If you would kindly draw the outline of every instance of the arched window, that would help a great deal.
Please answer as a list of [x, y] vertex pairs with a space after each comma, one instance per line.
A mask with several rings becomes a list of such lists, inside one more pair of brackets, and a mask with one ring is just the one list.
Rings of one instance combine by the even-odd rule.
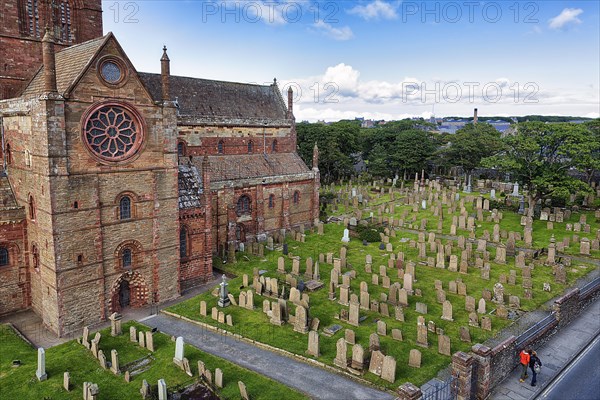
[[31, 252], [32, 256], [32, 266], [37, 270], [39, 270], [39, 251], [36, 245], [34, 244], [33, 243]]
[[272, 144], [271, 145], [271, 152], [273, 153], [277, 151], [277, 148], [278, 144], [277, 140], [273, 140]]
[[9, 265], [9, 253], [7, 248], [5, 247], [0, 247], [0, 266], [5, 266]]
[[129, 248], [125, 248], [122, 253], [122, 267], [125, 268], [131, 268], [132, 262], [132, 250]]
[[57, 24], [55, 28], [58, 30], [55, 34], [58, 41], [65, 43], [71, 43], [71, 10], [70, 5], [68, 0], [62, 0], [58, 6], [55, 10], [56, 16], [56, 20]]
[[126, 196], [124, 196], [120, 199], [119, 206], [119, 219], [122, 220], [130, 219], [131, 217], [131, 201], [130, 197]]
[[250, 198], [246, 195], [242, 195], [239, 199], [237, 203], [237, 214], [240, 215], [250, 214], [251, 210], [250, 202]]
[[218, 150], [218, 154], [223, 154], [224, 152], [224, 143], [221, 139], [218, 143], [217, 150]]
[[249, 141], [247, 145], [247, 149], [249, 154], [253, 153], [253, 142], [251, 141]]
[[186, 258], [188, 255], [188, 231], [187, 229], [184, 225], [180, 230], [180, 237], [179, 235], [180, 243], [180, 258]]
[[275, 196], [274, 194], [270, 194], [269, 197], [268, 204], [269, 208], [273, 208], [274, 206], [275, 200]]
[[293, 195], [293, 202], [294, 204], [298, 204], [300, 199], [300, 193], [299, 191], [295, 191]]
[[179, 140], [177, 150], [179, 156], [184, 156], [185, 154], [185, 143]]
[[20, 9], [21, 15], [21, 31], [23, 35], [40, 38], [41, 37], [40, 22], [40, 14], [38, 4], [40, 0], [22, 0]]
[[30, 220], [35, 220], [36, 214], [34, 198], [31, 194], [29, 197], [29, 216]]

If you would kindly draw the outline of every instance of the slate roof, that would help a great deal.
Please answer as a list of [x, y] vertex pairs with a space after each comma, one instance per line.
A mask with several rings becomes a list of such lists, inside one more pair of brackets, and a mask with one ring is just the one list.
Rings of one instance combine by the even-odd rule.
[[[170, 76], [170, 95], [173, 100], [177, 99], [179, 106], [179, 115], [184, 116], [213, 117], [222, 117], [236, 119], [246, 118], [253, 119], [277, 119], [281, 120], [287, 118], [287, 109], [277, 85], [261, 85], [211, 80], [187, 77]], [[161, 100], [162, 95], [161, 74], [139, 73], [140, 78], [156, 101]]]
[[179, 209], [196, 208], [201, 206], [200, 196], [202, 193], [202, 178], [197, 167], [194, 165], [184, 165], [179, 165], [178, 181], [179, 193]]
[[[102, 37], [71, 46], [55, 53], [55, 61], [57, 88], [59, 94], [64, 95], [83, 72], [86, 67], [92, 60], [100, 48], [108, 39], [112, 35], [110, 33]], [[44, 92], [44, 79], [43, 75], [44, 67], [42, 66], [37, 72], [22, 93], [23, 96], [40, 94]]]
[[[232, 155], [208, 156], [210, 167], [210, 176], [211, 182], [217, 182], [241, 179], [270, 177], [281, 175], [291, 175], [305, 173], [310, 171], [297, 153], [275, 153], [266, 155], [260, 154]], [[201, 171], [202, 157], [195, 157], [192, 162]]]

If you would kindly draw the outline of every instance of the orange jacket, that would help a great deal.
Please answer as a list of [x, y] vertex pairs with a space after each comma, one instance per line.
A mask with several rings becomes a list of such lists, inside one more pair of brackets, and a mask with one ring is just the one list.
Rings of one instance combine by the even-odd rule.
[[522, 365], [528, 365], [530, 360], [530, 356], [527, 352], [523, 350], [520, 354], [520, 361]]

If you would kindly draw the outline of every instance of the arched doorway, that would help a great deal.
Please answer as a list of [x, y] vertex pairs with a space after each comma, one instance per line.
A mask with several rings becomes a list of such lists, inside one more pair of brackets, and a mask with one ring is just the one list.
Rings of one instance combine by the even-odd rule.
[[126, 307], [137, 308], [148, 304], [148, 299], [149, 289], [145, 282], [144, 278], [136, 271], [127, 271], [116, 280], [111, 287], [111, 295], [108, 306], [110, 313], [115, 312], [119, 312]]
[[127, 307], [129, 307], [130, 303], [130, 288], [129, 281], [125, 280], [122, 280], [119, 287], [119, 305], [121, 310]]

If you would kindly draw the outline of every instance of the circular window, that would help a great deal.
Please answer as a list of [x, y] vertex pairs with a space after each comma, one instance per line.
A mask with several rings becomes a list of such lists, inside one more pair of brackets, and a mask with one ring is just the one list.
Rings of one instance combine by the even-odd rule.
[[120, 67], [115, 62], [111, 61], [107, 61], [102, 64], [101, 69], [101, 74], [104, 79], [108, 82], [114, 84], [118, 83], [122, 77], [122, 72]]
[[87, 115], [83, 127], [83, 138], [84, 142], [93, 155], [103, 161], [117, 162], [129, 159], [136, 154], [142, 143], [143, 137], [143, 128], [141, 119], [135, 110], [131, 107], [127, 105], [119, 103], [106, 103], [91, 109]]
[[127, 70], [124, 62], [120, 59], [113, 56], [107, 56], [102, 58], [98, 62], [96, 71], [98, 75], [105, 84], [112, 87], [119, 87], [125, 84], [127, 76]]

